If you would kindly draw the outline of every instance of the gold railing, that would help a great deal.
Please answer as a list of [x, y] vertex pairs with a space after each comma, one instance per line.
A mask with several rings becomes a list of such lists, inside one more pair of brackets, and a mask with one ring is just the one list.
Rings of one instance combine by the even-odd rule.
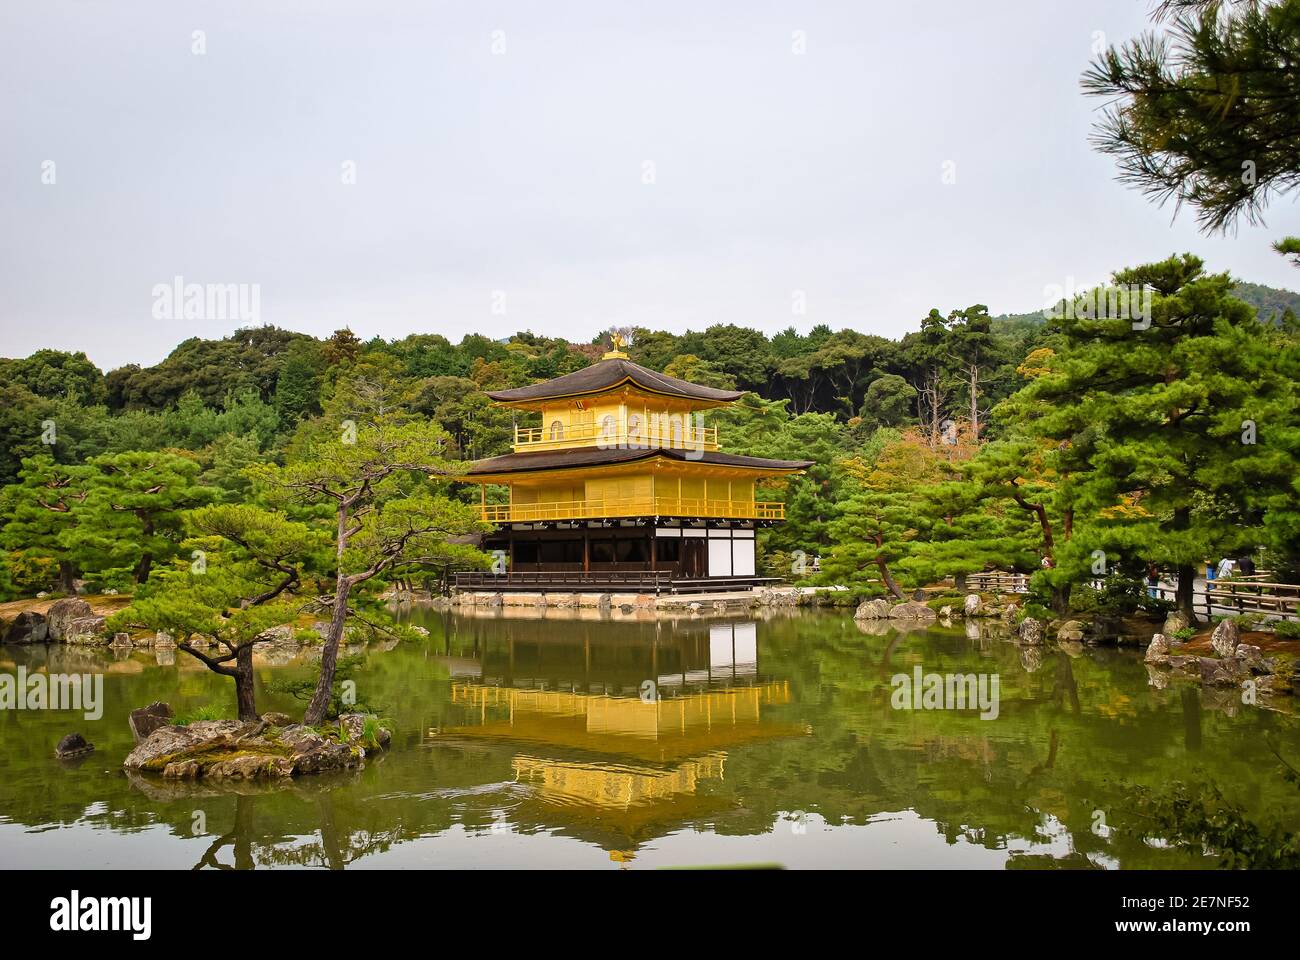
[[482, 508], [483, 519], [494, 523], [557, 520], [594, 519], [645, 516], [699, 517], [734, 519], [784, 520], [784, 504], [780, 502], [702, 498], [646, 497], [487, 505]]
[[639, 429], [631, 431], [616, 428], [612, 430], [602, 424], [590, 423], [557, 429], [550, 427], [515, 427], [514, 451], [569, 448], [589, 446], [638, 449], [668, 448], [716, 450], [718, 446], [718, 427], [689, 426], [660, 430]]

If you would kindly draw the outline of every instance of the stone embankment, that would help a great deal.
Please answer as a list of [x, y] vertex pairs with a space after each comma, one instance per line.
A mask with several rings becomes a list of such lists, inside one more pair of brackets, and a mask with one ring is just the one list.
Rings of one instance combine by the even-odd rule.
[[819, 604], [838, 591], [826, 588], [775, 587], [750, 590], [693, 594], [648, 594], [642, 593], [461, 591], [447, 600], [436, 598], [427, 602], [464, 613], [510, 610], [515, 612], [540, 611], [580, 611], [613, 617], [696, 616], [741, 614], [760, 609], [792, 608]]

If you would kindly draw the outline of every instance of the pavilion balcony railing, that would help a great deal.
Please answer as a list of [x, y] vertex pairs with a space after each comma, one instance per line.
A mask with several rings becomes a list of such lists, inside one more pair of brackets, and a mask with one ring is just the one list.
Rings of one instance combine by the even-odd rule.
[[652, 497], [633, 497], [590, 500], [484, 505], [482, 509], [483, 520], [496, 523], [619, 518], [646, 516], [691, 517], [729, 519], [784, 520], [784, 502], [700, 498]]
[[621, 449], [658, 449], [662, 448], [712, 450], [718, 449], [718, 428], [693, 425], [665, 427], [661, 429], [614, 427], [604, 424], [593, 423], [559, 427], [515, 427], [514, 452], [522, 452], [580, 447], [594, 447]]

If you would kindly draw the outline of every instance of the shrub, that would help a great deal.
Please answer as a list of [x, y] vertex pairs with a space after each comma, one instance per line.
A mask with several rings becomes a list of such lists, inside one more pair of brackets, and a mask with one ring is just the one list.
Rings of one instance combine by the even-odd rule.
[[233, 719], [228, 707], [215, 703], [209, 703], [177, 715], [171, 720], [172, 725], [183, 726], [195, 722], [228, 719]]
[[1300, 621], [1279, 621], [1273, 624], [1274, 632], [1279, 639], [1290, 640], [1300, 640]]

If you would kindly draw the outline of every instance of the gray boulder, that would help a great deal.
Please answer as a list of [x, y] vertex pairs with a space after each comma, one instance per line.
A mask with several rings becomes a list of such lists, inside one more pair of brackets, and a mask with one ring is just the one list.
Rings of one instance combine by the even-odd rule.
[[1211, 644], [1216, 653], [1223, 658], [1231, 657], [1234, 653], [1239, 640], [1239, 631], [1236, 622], [1231, 620], [1222, 620], [1214, 629], [1211, 640]]
[[1272, 676], [1262, 676], [1253, 678], [1254, 689], [1257, 694], [1264, 695], [1270, 695], [1277, 692], [1276, 684], [1277, 682], [1276, 678]]
[[1170, 644], [1165, 635], [1157, 633], [1153, 637], [1147, 649], [1144, 659], [1147, 664], [1164, 665], [1170, 665]]
[[1043, 638], [1043, 622], [1033, 617], [1026, 617], [1019, 625], [1017, 632], [1020, 643], [1031, 646], [1041, 645]]
[[864, 601], [855, 609], [854, 620], [864, 620], [887, 619], [890, 614], [890, 603], [882, 597]]
[[63, 642], [69, 644], [90, 646], [105, 645], [109, 642], [109, 638], [104, 632], [105, 617], [92, 615], [73, 619], [67, 622], [63, 629]]
[[1166, 636], [1171, 636], [1181, 630], [1189, 628], [1190, 624], [1186, 615], [1182, 611], [1174, 610], [1169, 613], [1161, 631]]
[[68, 628], [74, 621], [93, 616], [93, 612], [89, 603], [79, 598], [70, 597], [57, 600], [50, 606], [46, 614], [49, 640], [53, 642], [65, 642]]
[[367, 743], [365, 735], [365, 723], [374, 715], [356, 714], [346, 714], [339, 717], [340, 730], [344, 740], [350, 744], [359, 746], [368, 755], [388, 747], [391, 740], [391, 733], [381, 726], [375, 729], [373, 742]]
[[984, 614], [984, 610], [982, 600], [978, 594], [968, 594], [965, 599], [963, 608], [965, 617], [976, 617]]
[[315, 729], [301, 725], [292, 725], [279, 731], [281, 743], [288, 747], [293, 758], [292, 773], [326, 773], [357, 766], [365, 754], [359, 745], [346, 744], [322, 737]]
[[206, 748], [231, 745], [234, 741], [234, 735], [245, 725], [235, 720], [215, 720], [211, 721], [198, 721], [184, 726], [168, 725], [160, 727], [134, 748], [125, 759], [124, 766], [126, 770], [161, 772], [167, 763], [183, 758], [186, 754]]
[[30, 611], [25, 611], [18, 614], [9, 624], [4, 634], [3, 642], [9, 644], [33, 644], [46, 642], [48, 637], [48, 625], [46, 619], [42, 614]]
[[89, 755], [95, 749], [94, 745], [85, 740], [84, 736], [78, 732], [73, 732], [61, 738], [55, 749], [56, 758], [65, 760]]
[[140, 743], [161, 727], [169, 725], [174, 713], [169, 705], [163, 702], [154, 702], [145, 707], [131, 711], [128, 717], [128, 722], [136, 744]]
[[921, 621], [937, 619], [937, 613], [925, 604], [914, 601], [909, 601], [893, 605], [889, 611], [889, 618], [899, 620]]
[[1242, 661], [1245, 666], [1253, 671], [1260, 672], [1265, 672], [1264, 661], [1261, 648], [1255, 645], [1239, 643], [1235, 649], [1234, 656]]
[[1083, 641], [1085, 634], [1085, 626], [1081, 621], [1075, 620], [1068, 620], [1061, 624], [1057, 632], [1057, 637], [1058, 641], [1064, 642], [1075, 641], [1073, 642]]
[[1198, 661], [1200, 679], [1203, 684], [1217, 686], [1235, 685], [1240, 674], [1245, 672], [1244, 664], [1235, 659], [1219, 659], [1207, 657], [1200, 657]]

